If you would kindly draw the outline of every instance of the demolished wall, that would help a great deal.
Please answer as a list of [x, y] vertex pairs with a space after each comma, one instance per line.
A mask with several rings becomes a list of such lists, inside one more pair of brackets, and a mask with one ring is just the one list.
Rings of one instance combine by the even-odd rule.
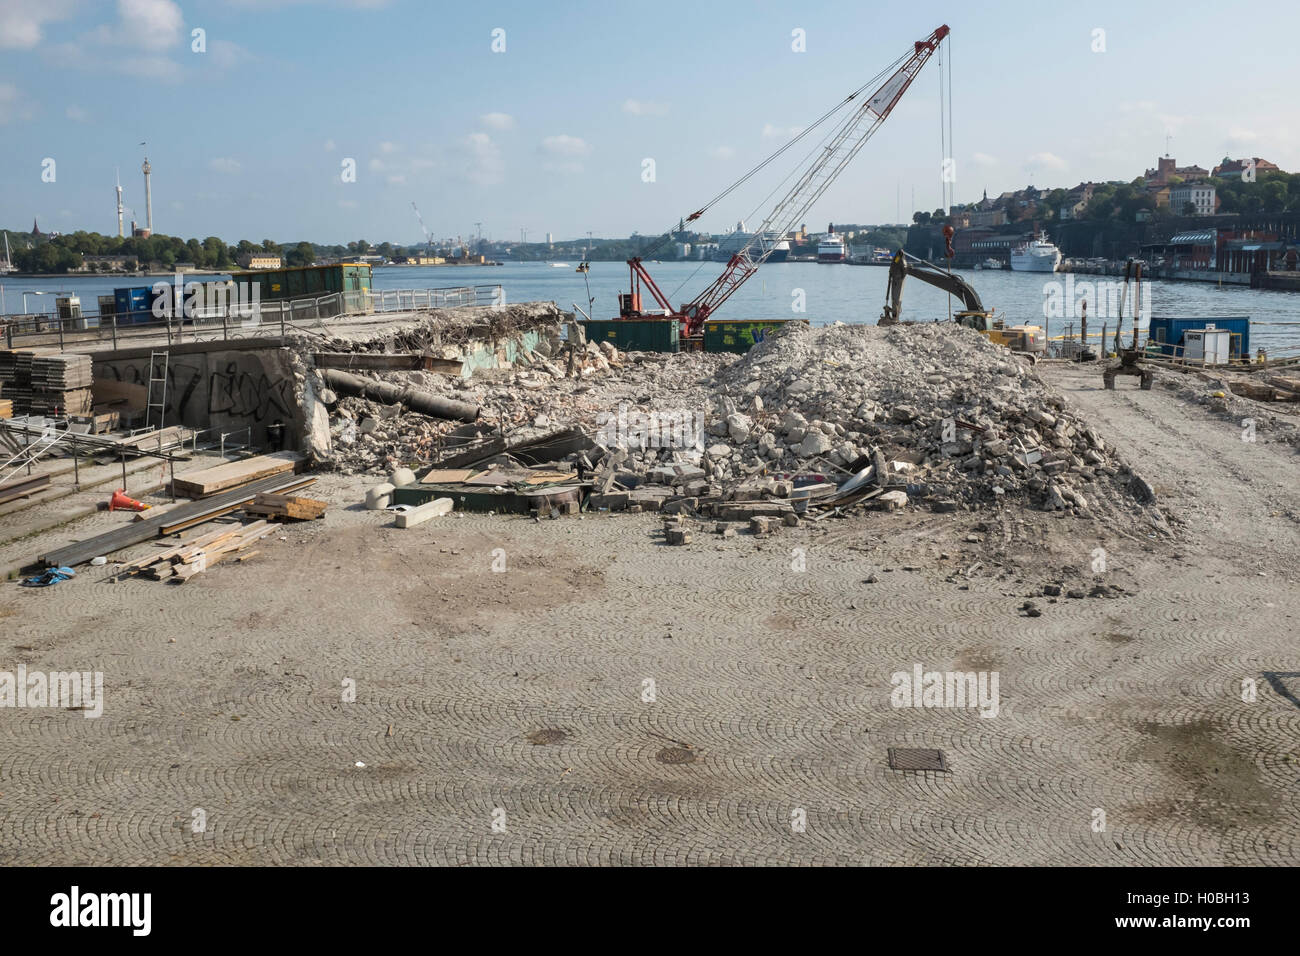
[[[252, 445], [264, 448], [268, 443], [267, 426], [278, 423], [285, 425], [284, 447], [295, 448], [307, 432], [295, 383], [293, 358], [289, 350], [281, 348], [242, 349], [223, 347], [207, 351], [172, 350], [168, 356], [165, 406], [167, 426], [177, 424], [229, 433], [234, 441], [243, 441], [246, 432]], [[147, 386], [150, 378], [150, 355], [142, 349], [139, 354], [101, 358], [96, 354], [93, 369], [95, 379]], [[161, 397], [156, 386], [154, 400]]]

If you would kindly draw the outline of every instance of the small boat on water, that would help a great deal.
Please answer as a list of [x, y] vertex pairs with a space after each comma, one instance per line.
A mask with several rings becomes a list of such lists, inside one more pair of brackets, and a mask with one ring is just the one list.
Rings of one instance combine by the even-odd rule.
[[590, 263], [587, 261], [583, 261], [578, 264], [574, 272], [581, 273], [585, 273], [589, 272], [590, 267]]
[[571, 265], [569, 263], [557, 262], [553, 262], [548, 265], [553, 268], [567, 268]]

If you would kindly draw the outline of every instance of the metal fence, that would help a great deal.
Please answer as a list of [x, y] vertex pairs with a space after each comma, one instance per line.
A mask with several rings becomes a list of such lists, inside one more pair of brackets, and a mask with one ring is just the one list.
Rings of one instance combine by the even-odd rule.
[[61, 351], [74, 351], [87, 346], [125, 348], [137, 343], [157, 343], [164, 336], [169, 347], [173, 343], [275, 338], [283, 339], [292, 331], [324, 331], [330, 322], [387, 313], [481, 306], [504, 306], [504, 288], [498, 284], [431, 289], [377, 290], [337, 293], [314, 298], [259, 302], [250, 314], [229, 305], [213, 308], [196, 305], [191, 314], [156, 318], [149, 312], [145, 321], [128, 321], [133, 317], [84, 313], [80, 317], [63, 319], [49, 314], [8, 315], [1, 318], [5, 348], [57, 348]]

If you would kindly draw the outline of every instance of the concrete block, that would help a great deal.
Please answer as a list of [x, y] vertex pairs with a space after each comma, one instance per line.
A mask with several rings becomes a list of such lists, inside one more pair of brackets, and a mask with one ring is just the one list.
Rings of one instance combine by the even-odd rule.
[[697, 510], [698, 504], [698, 499], [694, 497], [681, 497], [666, 501], [661, 505], [660, 512], [667, 514], [678, 514]]
[[673, 528], [666, 531], [666, 535], [668, 544], [676, 546], [685, 545], [691, 543], [691, 535], [689, 531], [681, 528]]
[[396, 527], [405, 529], [416, 526], [432, 518], [448, 514], [453, 510], [454, 504], [452, 498], [438, 498], [407, 511], [398, 513], [396, 520]]
[[754, 517], [750, 519], [750, 525], [752, 533], [761, 535], [771, 533], [774, 527], [773, 519], [768, 517]]
[[882, 511], [896, 511], [901, 510], [907, 506], [909, 500], [905, 491], [897, 490], [884, 493], [869, 502], [871, 510]]

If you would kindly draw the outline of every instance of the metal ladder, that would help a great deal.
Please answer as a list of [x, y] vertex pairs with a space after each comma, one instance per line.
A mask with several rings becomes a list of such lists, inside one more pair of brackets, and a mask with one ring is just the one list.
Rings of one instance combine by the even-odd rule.
[[[152, 425], [154, 409], [158, 410], [158, 421], [157, 428], [160, 432], [164, 426], [166, 403], [166, 391], [169, 356], [168, 351], [150, 352], [150, 375], [148, 383], [145, 427]], [[160, 388], [160, 396], [158, 401], [154, 401], [156, 385]], [[158, 374], [159, 362], [161, 358], [161, 375]]]

